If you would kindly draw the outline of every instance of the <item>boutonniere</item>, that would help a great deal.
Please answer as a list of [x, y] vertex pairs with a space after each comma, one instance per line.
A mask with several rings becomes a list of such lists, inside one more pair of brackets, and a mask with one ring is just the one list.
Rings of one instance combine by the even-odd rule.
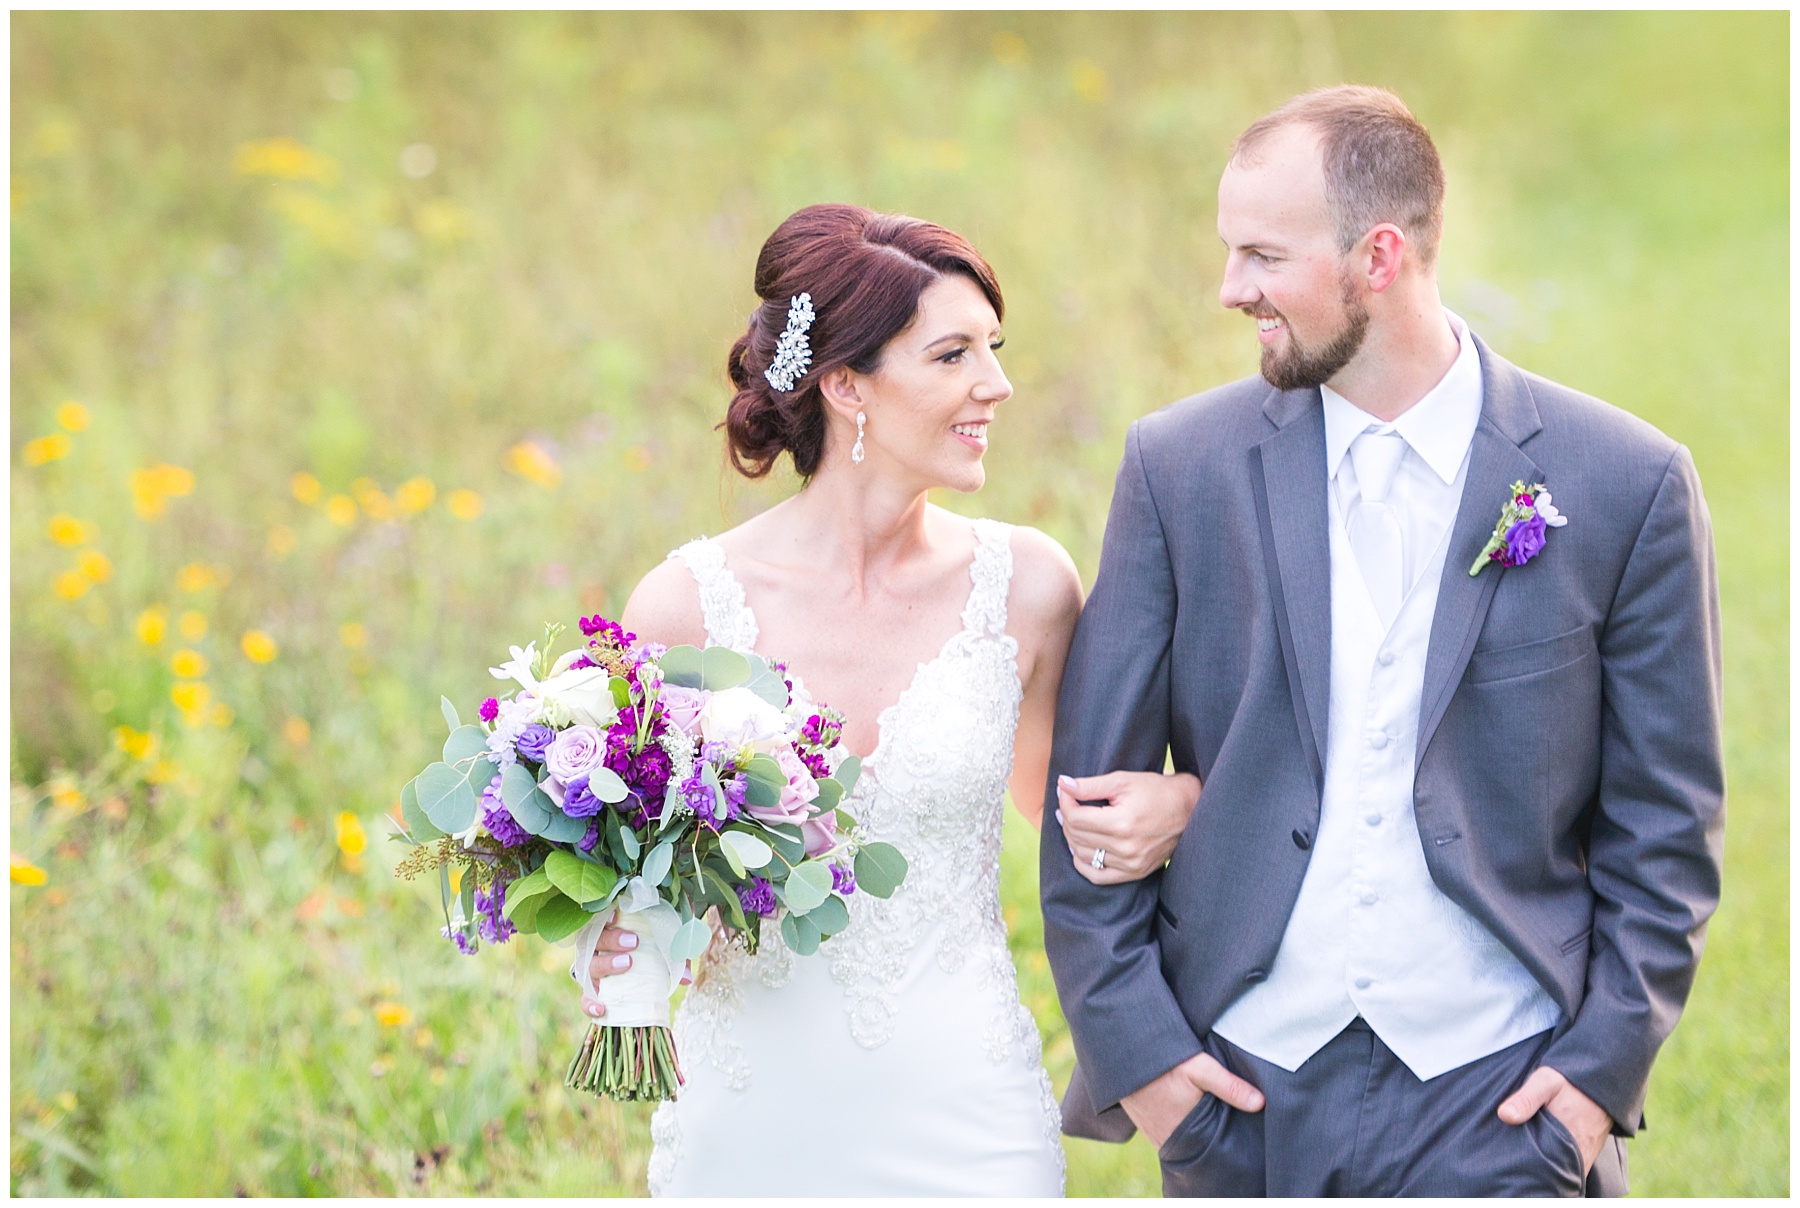
[[1468, 572], [1472, 578], [1492, 561], [1508, 567], [1521, 565], [1539, 554], [1546, 543], [1547, 528], [1565, 526], [1568, 520], [1552, 505], [1552, 497], [1543, 484], [1528, 486], [1522, 482], [1515, 482], [1492, 535]]

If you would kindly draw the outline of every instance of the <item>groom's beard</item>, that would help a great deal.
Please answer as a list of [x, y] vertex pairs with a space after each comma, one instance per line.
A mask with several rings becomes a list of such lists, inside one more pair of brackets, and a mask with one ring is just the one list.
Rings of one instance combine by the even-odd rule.
[[1356, 294], [1354, 281], [1347, 277], [1342, 282], [1345, 320], [1342, 330], [1322, 347], [1310, 348], [1298, 341], [1290, 322], [1287, 328], [1289, 338], [1286, 350], [1278, 354], [1273, 347], [1264, 347], [1260, 367], [1263, 376], [1276, 389], [1286, 391], [1316, 388], [1326, 383], [1347, 365], [1359, 351], [1366, 337], [1370, 316], [1369, 311]]

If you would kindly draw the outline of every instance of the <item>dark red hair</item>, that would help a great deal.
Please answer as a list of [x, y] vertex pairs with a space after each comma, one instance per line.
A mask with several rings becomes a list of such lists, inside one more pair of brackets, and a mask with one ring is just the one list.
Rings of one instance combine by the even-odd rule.
[[[762, 300], [728, 356], [727, 369], [736, 391], [724, 422], [730, 458], [737, 471], [752, 479], [765, 476], [785, 451], [803, 479], [814, 475], [824, 455], [826, 419], [818, 384], [824, 375], [844, 365], [863, 375], [878, 371], [884, 346], [914, 320], [922, 292], [942, 276], [959, 273], [978, 284], [999, 317], [1004, 313], [1003, 299], [992, 269], [966, 239], [938, 225], [902, 215], [889, 215], [846, 204], [821, 204], [799, 210], [780, 224], [763, 245], [755, 269], [755, 291]], [[774, 390], [764, 376], [786, 325], [790, 298], [807, 292], [816, 316], [807, 335], [812, 363], [790, 394]]]

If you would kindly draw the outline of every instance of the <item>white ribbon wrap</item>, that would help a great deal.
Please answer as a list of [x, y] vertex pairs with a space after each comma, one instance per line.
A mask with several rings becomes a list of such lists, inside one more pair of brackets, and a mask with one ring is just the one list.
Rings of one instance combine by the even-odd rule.
[[[672, 967], [669, 955], [681, 918], [667, 903], [661, 901], [635, 912], [623, 906], [594, 915], [574, 938], [575, 958], [570, 970], [586, 995], [603, 1003], [606, 1009], [597, 1022], [608, 1027], [669, 1026], [671, 1019], [669, 1001], [680, 982], [680, 971]], [[598, 979], [597, 986], [590, 967], [599, 945], [602, 931], [615, 917], [618, 928], [631, 931], [639, 937], [639, 947], [631, 953], [632, 966], [621, 973]]]

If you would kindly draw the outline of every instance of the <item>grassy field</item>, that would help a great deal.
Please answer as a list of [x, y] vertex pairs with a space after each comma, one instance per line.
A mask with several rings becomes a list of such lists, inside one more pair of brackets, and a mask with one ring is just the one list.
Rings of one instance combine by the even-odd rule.
[[[1041, 527], [1065, 543], [1091, 582], [1125, 425], [1175, 397], [1254, 371], [1249, 325], [1217, 307], [1216, 179], [1234, 133], [1292, 92], [1345, 78], [1395, 87], [1434, 132], [1450, 172], [1445, 297], [1509, 358], [1639, 413], [1693, 448], [1716, 523], [1724, 605], [1730, 806], [1725, 891], [1689, 1010], [1660, 1059], [1631, 1169], [1640, 1194], [1786, 1194], [1788, 1155], [1788, 18], [1786, 14], [167, 15], [35, 13], [12, 17], [11, 1188], [15, 1194], [642, 1194], [646, 1113], [575, 1099], [559, 1081], [579, 1028], [560, 953], [529, 938], [466, 960], [436, 936], [435, 891], [393, 880], [382, 815], [440, 736], [436, 696], [478, 700], [493, 656], [549, 619], [620, 607], [633, 582], [675, 544], [751, 516], [795, 483], [743, 484], [722, 470], [723, 357], [748, 308], [755, 250], [783, 215], [813, 200], [848, 200], [929, 217], [967, 233], [995, 264], [1008, 297], [1006, 365], [1018, 392], [996, 423], [987, 489], [946, 505]], [[1041, 949], [1031, 832], [1013, 820], [1002, 875], [1016, 958], [1059, 1087], [1073, 1059]], [[1155, 1158], [1141, 1140], [1123, 1148], [1069, 1141], [1072, 1194], [1154, 1194]]]

